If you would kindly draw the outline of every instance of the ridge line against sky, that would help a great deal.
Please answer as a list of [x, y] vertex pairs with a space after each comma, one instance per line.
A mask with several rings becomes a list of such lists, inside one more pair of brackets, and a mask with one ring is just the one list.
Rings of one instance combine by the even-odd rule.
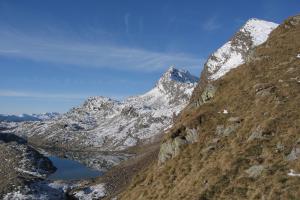
[[93, 96], [107, 96], [119, 99], [125, 97], [144, 93], [152, 88], [164, 71], [171, 65], [189, 70], [193, 75], [199, 76], [206, 58], [229, 39], [249, 18], [256, 18], [279, 23], [288, 16], [295, 14], [299, 11], [297, 1], [267, 0], [256, 0], [252, 1], [240, 0], [220, 1], [216, 0], [206, 1], [190, 0], [186, 1], [174, 0], [155, 0], [151, 1], [133, 0], [90, 1], [78, 0], [29, 0], [25, 1], [11, 0], [0, 0], [0, 113], [14, 114], [53, 111], [64, 112], [72, 107], [82, 103], [82, 97]]

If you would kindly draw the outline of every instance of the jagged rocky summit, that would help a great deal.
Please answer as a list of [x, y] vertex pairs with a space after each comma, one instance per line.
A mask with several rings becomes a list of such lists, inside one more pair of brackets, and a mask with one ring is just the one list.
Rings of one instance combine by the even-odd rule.
[[263, 43], [268, 39], [269, 35], [278, 25], [278, 24], [271, 22], [254, 18], [247, 21], [233, 36], [231, 39], [210, 55], [205, 64], [200, 76], [200, 79], [199, 83], [195, 89], [192, 99], [193, 103], [197, 97], [199, 101], [196, 101], [197, 106], [202, 104], [209, 100], [215, 93], [216, 89], [211, 83], [216, 80], [220, 78], [233, 69], [237, 67], [251, 59], [252, 53], [255, 48]]
[[103, 150], [122, 150], [148, 140], [160, 133], [172, 123], [173, 116], [178, 114], [181, 110], [188, 102], [191, 96], [193, 90], [197, 83], [198, 78], [192, 75], [187, 71], [170, 67], [157, 82], [154, 88], [145, 94], [127, 98], [124, 101], [120, 101], [105, 97], [92, 97], [88, 99], [80, 106], [72, 109], [68, 112], [54, 119], [40, 122], [23, 122], [18, 124], [15, 128], [11, 128], [12, 132], [25, 137], [30, 141], [39, 145], [45, 145], [53, 147], [62, 147], [66, 149], [81, 148], [97, 148]]
[[216, 80], [224, 75], [232, 69], [237, 67], [245, 62], [251, 51], [255, 47], [261, 44], [266, 41], [271, 31], [275, 29], [278, 25], [278, 24], [271, 22], [266, 21], [253, 18], [247, 21], [243, 27], [226, 43], [210, 56], [205, 64], [203, 74], [206, 73], [205, 77], [210, 80]]

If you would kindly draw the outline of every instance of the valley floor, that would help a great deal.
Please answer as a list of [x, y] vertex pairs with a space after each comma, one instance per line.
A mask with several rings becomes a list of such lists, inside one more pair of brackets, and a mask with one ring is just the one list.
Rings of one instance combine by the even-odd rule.
[[[99, 198], [110, 199], [116, 196], [126, 188], [135, 174], [142, 170], [146, 169], [157, 157], [159, 149], [159, 141], [161, 136], [157, 137], [156, 142], [150, 144], [134, 147], [122, 152], [106, 152], [96, 151], [74, 152], [63, 150], [39, 147], [29, 145], [27, 141], [13, 134], [0, 133], [0, 151], [1, 157], [5, 162], [0, 163], [1, 182], [0, 187], [1, 198], [6, 199], [41, 199], [45, 200], [60, 199], [88, 199]], [[105, 171], [104, 175], [99, 177], [82, 179], [77, 181], [57, 180], [48, 180], [47, 177], [56, 170], [47, 156], [56, 155], [63, 157], [67, 157], [80, 162], [87, 166]]]

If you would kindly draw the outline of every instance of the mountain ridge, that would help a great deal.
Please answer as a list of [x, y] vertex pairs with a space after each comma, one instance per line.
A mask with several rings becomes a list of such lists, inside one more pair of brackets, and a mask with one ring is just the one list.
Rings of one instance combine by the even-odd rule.
[[219, 79], [231, 70], [246, 62], [250, 59], [253, 51], [257, 45], [264, 43], [267, 39], [271, 31], [275, 29], [279, 24], [255, 18], [250, 18], [252, 19], [247, 20], [243, 26], [224, 44], [214, 52], [210, 55], [205, 63], [200, 75], [199, 83], [195, 89], [191, 99], [198, 98], [199, 102], [196, 104], [201, 104], [203, 100], [197, 97], [201, 96], [201, 93], [206, 92], [210, 93], [210, 91], [214, 92], [215, 89], [210, 83], [215, 80]]
[[219, 78], [225, 74], [232, 69], [244, 63], [247, 57], [247, 53], [251, 49], [261, 44], [266, 41], [271, 31], [275, 29], [279, 25], [272, 22], [262, 20], [255, 18], [251, 18], [241, 27], [231, 39], [210, 56], [205, 64], [205, 68], [206, 67], [209, 74], [207, 78], [211, 80], [215, 80]]
[[49, 146], [54, 145], [58, 147], [71, 148], [77, 147], [84, 148], [96, 147], [106, 151], [123, 150], [131, 146], [134, 146], [145, 140], [149, 139], [153, 136], [158, 134], [168, 127], [171, 122], [174, 115], [179, 113], [182, 108], [186, 105], [196, 84], [198, 79], [187, 71], [175, 69], [174, 67], [170, 67], [161, 77], [156, 83], [154, 88], [144, 94], [130, 97], [122, 101], [116, 100], [106, 97], [90, 97], [80, 106], [72, 108], [70, 111], [62, 115], [57, 119], [46, 121], [42, 123], [37, 122], [29, 123], [20, 123], [13, 131], [20, 135], [25, 136], [34, 142]]
[[14, 115], [4, 114], [0, 114], [0, 121], [10, 122], [14, 122], [31, 121], [39, 121], [48, 120], [59, 117], [60, 114], [56, 112], [45, 112], [47, 113], [33, 114], [26, 114]]

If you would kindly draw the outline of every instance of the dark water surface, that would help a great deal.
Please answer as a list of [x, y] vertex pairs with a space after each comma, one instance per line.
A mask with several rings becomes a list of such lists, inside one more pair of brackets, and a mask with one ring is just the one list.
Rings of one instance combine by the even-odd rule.
[[103, 175], [103, 172], [99, 171], [89, 168], [82, 164], [76, 161], [65, 158], [62, 158], [54, 156], [49, 156], [48, 158], [52, 161], [53, 165], [57, 168], [56, 172], [52, 174], [47, 178], [50, 180], [75, 180], [92, 178]]

